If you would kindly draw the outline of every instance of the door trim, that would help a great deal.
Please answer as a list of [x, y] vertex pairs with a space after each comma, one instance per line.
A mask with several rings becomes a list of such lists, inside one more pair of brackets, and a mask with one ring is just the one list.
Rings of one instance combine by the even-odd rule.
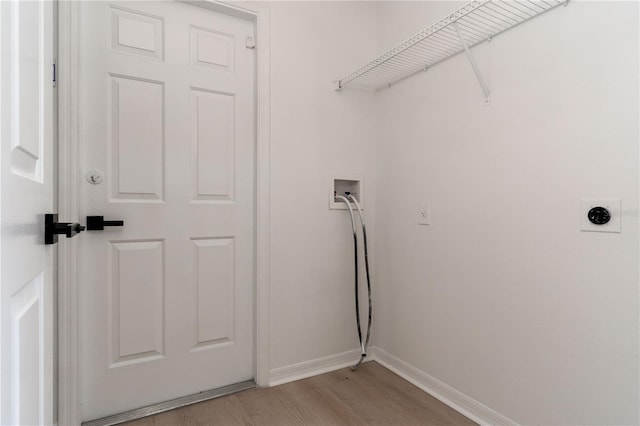
[[[256, 160], [256, 203], [255, 290], [255, 329], [254, 377], [258, 386], [268, 386], [270, 365], [270, 193], [270, 5], [257, 2], [249, 2], [206, 0], [205, 6], [221, 13], [252, 20], [256, 27]], [[80, 10], [82, 2], [59, 1], [58, 6], [58, 70], [58, 153], [59, 172], [58, 195], [59, 214], [66, 220], [78, 222], [80, 194], [79, 190], [81, 138], [80, 96], [78, 83], [80, 76]], [[58, 278], [58, 369], [58, 403], [59, 407], [58, 424], [73, 425], [80, 424], [80, 385], [78, 315], [77, 295], [78, 285], [76, 264], [77, 254], [77, 239], [68, 239], [59, 243]]]

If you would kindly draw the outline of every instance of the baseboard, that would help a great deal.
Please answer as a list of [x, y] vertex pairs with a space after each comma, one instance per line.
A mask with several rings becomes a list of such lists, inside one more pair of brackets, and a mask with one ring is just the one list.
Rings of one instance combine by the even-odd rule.
[[[360, 352], [358, 349], [349, 351], [295, 364], [290, 365], [273, 369], [270, 372], [269, 386], [274, 386], [306, 378], [336, 370], [354, 365], [358, 360], [360, 356]], [[365, 361], [369, 361], [374, 357], [368, 356]]]
[[[369, 347], [366, 361], [375, 361], [467, 417], [481, 425], [517, 425], [517, 423], [461, 392], [453, 388], [424, 372], [378, 347]], [[270, 370], [269, 386], [274, 386], [310, 377], [351, 366], [357, 361], [360, 355], [359, 350], [353, 350]]]
[[402, 377], [455, 410], [481, 425], [517, 425], [517, 423], [459, 391], [449, 386], [415, 367], [377, 347], [374, 351], [374, 355], [373, 360]]

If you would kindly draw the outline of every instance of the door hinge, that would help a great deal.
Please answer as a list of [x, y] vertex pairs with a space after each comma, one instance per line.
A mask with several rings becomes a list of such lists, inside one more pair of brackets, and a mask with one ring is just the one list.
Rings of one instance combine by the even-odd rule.
[[57, 79], [57, 65], [55, 60], [52, 66], [52, 81], [53, 87], [56, 87]]
[[250, 49], [254, 49], [256, 47], [255, 38], [252, 36], [247, 36], [246, 39], [246, 48]]

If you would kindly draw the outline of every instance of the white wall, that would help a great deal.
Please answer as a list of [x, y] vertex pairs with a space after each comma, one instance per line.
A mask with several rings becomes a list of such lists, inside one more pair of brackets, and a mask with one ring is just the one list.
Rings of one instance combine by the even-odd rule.
[[[504, 34], [475, 51], [492, 91], [492, 105], [483, 107], [481, 91], [464, 56], [457, 57], [378, 94], [377, 194], [376, 215], [377, 243], [377, 344], [383, 349], [519, 423], [524, 424], [638, 424], [639, 307], [638, 150], [638, 3], [572, 1], [566, 9], [561, 7]], [[384, 2], [379, 5], [380, 48], [389, 48], [462, 4], [449, 2]], [[579, 199], [622, 197], [624, 214], [621, 234], [579, 232]], [[432, 208], [432, 225], [425, 227], [416, 225], [419, 202], [428, 202]]]
[[[357, 349], [353, 315], [350, 225], [345, 211], [328, 211], [327, 184], [333, 173], [365, 176], [369, 231], [377, 261], [374, 321], [377, 346], [521, 424], [638, 424], [638, 414], [638, 295], [638, 168], [638, 3], [588, 2], [572, 1], [567, 8], [560, 8], [504, 34], [474, 51], [492, 90], [492, 105], [483, 107], [480, 89], [465, 58], [460, 56], [378, 94], [331, 90], [331, 82], [463, 4], [454, 2], [272, 2], [272, 35], [271, 366], [273, 370]], [[622, 197], [624, 214], [621, 235], [579, 232], [579, 199]], [[432, 225], [417, 226], [417, 207], [423, 201], [432, 206]]]
[[353, 313], [352, 240], [347, 211], [328, 210], [329, 179], [335, 174], [364, 176], [369, 229], [373, 233], [373, 216], [370, 210], [374, 203], [375, 102], [371, 93], [346, 92], [334, 93], [331, 83], [367, 60], [376, 53], [376, 4], [367, 2], [272, 2], [271, 7], [272, 121], [271, 154], [271, 370], [358, 349]]

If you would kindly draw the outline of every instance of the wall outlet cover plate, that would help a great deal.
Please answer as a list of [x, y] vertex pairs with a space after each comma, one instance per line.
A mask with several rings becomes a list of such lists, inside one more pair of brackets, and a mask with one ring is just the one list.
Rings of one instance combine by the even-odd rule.
[[[588, 232], [598, 232], [621, 233], [621, 199], [582, 199], [580, 202], [580, 230]], [[595, 207], [605, 207], [610, 213], [611, 217], [608, 223], [601, 225], [597, 225], [590, 222], [588, 218], [588, 212]]]

